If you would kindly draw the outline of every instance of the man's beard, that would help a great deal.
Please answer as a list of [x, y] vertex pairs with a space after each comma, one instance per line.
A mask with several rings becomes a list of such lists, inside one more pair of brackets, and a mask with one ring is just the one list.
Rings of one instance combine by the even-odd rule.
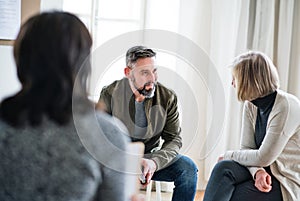
[[145, 84], [142, 89], [137, 89], [140, 94], [144, 96], [146, 97], [144, 98], [152, 98], [154, 95], [156, 87], [154, 83], [153, 88], [151, 88], [147, 90], [146, 87], [147, 86], [150, 84], [152, 84], [148, 82], [148, 83]]

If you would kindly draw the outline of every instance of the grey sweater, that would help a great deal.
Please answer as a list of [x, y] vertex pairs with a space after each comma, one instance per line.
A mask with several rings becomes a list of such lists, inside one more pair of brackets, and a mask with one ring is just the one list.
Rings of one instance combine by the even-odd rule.
[[[10, 126], [0, 120], [0, 201], [90, 201], [94, 200], [109, 201], [126, 200], [124, 190], [126, 174], [120, 172], [125, 166], [125, 159], [120, 153], [125, 150], [128, 139], [124, 133], [125, 131], [118, 126], [113, 118], [100, 112], [99, 114], [93, 114], [77, 115], [75, 122], [75, 127], [73, 121], [64, 126], [59, 126], [53, 122], [45, 118], [40, 126], [34, 128], [27, 126], [17, 129]], [[109, 146], [118, 148], [119, 152], [115, 152], [111, 149], [107, 150], [107, 145], [109, 141]], [[88, 151], [82, 144], [83, 141], [89, 147]], [[103, 133], [98, 133], [100, 128]]]

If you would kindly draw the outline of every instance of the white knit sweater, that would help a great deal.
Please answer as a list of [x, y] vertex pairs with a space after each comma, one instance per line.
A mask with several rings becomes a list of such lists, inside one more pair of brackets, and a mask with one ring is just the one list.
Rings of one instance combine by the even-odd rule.
[[224, 156], [224, 159], [231, 159], [249, 168], [249, 170], [253, 176], [259, 168], [270, 166], [273, 174], [281, 184], [281, 188], [284, 201], [300, 201], [300, 101], [294, 96], [278, 89], [274, 105], [268, 119], [265, 137], [259, 149], [256, 149], [254, 133], [255, 133], [255, 125], [257, 113], [257, 107], [250, 102], [246, 102], [244, 106], [242, 127], [241, 134], [241, 150], [231, 151], [227, 151]]

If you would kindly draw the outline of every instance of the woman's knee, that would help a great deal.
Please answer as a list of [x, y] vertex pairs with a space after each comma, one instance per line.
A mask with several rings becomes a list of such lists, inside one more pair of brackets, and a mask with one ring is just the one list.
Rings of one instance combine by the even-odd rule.
[[231, 172], [232, 172], [232, 170], [236, 168], [237, 164], [237, 163], [231, 160], [224, 160], [220, 161], [214, 166], [212, 174], [217, 174], [222, 175], [227, 174]]
[[243, 166], [236, 162], [231, 160], [222, 160], [216, 164], [213, 170], [212, 175], [217, 178], [225, 177], [231, 181], [236, 182], [244, 181], [250, 179], [252, 179], [252, 177], [248, 169], [244, 166]]
[[229, 169], [235, 168], [234, 167], [238, 164], [234, 161], [230, 160], [223, 160], [219, 161], [215, 166], [214, 169], [220, 170]]

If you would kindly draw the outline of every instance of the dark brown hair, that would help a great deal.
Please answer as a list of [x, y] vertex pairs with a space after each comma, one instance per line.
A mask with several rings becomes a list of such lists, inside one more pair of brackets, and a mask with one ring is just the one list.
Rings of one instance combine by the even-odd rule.
[[126, 66], [131, 67], [135, 64], [137, 60], [141, 58], [154, 57], [156, 56], [156, 54], [153, 50], [148, 48], [144, 46], [134, 46], [129, 49], [126, 54]]
[[14, 44], [14, 56], [17, 68], [17, 74], [22, 86], [21, 90], [15, 95], [4, 100], [1, 104], [0, 112], [2, 119], [13, 125], [17, 126], [22, 124], [27, 121], [32, 125], [39, 125], [44, 114], [54, 121], [60, 124], [68, 122], [72, 114], [72, 98], [74, 82], [76, 77], [80, 81], [81, 91], [76, 95], [87, 98], [86, 87], [86, 81], [90, 71], [89, 57], [92, 40], [90, 34], [85, 26], [77, 17], [72, 14], [64, 12], [55, 11], [53, 12], [47, 12], [33, 16], [23, 24]]

